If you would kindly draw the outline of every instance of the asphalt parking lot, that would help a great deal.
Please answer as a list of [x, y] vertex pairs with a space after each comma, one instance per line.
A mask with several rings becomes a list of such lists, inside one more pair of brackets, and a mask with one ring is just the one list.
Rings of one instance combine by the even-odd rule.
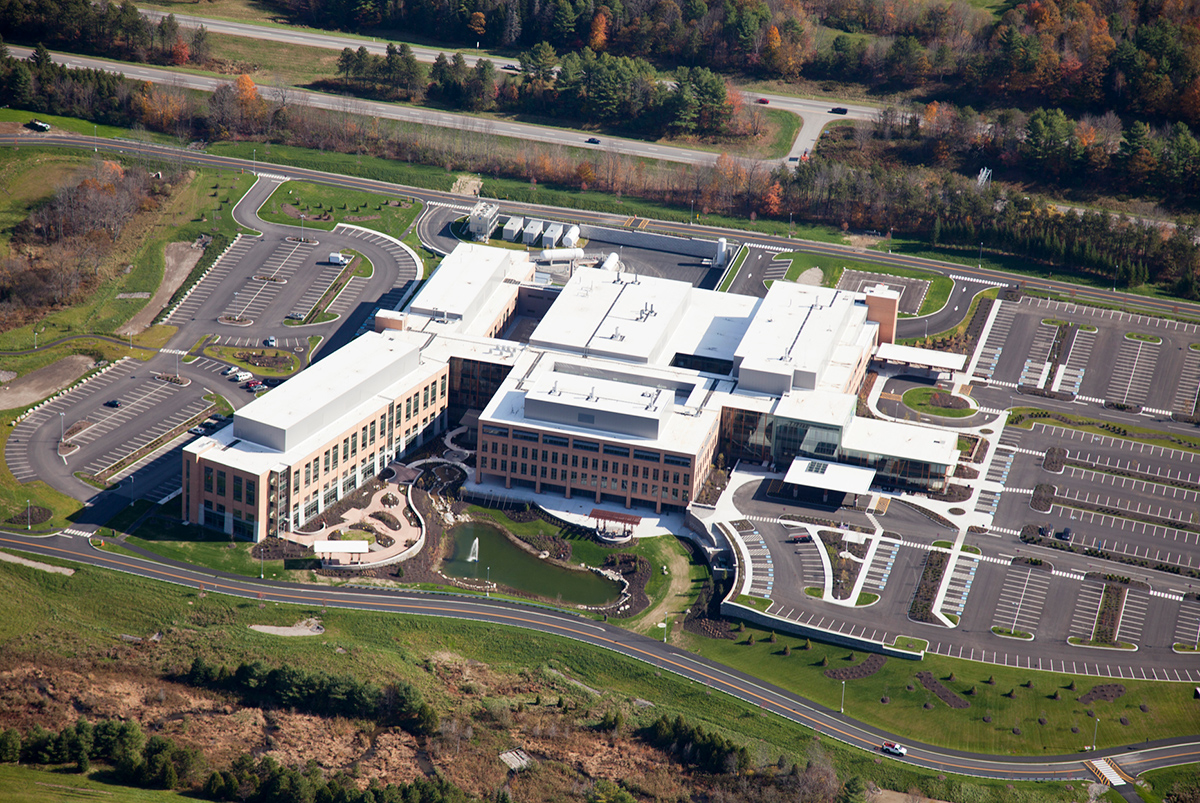
[[899, 312], [917, 316], [931, 283], [926, 280], [849, 270], [843, 272], [837, 285], [838, 289], [859, 292], [882, 285], [899, 293]]
[[[1003, 301], [984, 344], [974, 375], [999, 387], [1012, 388], [1022, 385], [1077, 394], [1080, 399], [1097, 404], [1105, 401], [1138, 406], [1161, 415], [1173, 412], [1192, 414], [1200, 391], [1200, 352], [1188, 347], [1200, 341], [1200, 327], [1185, 323], [1028, 297], [1017, 303]], [[1060, 321], [1080, 325], [1069, 341], [1064, 343], [1059, 367], [1051, 361]]]

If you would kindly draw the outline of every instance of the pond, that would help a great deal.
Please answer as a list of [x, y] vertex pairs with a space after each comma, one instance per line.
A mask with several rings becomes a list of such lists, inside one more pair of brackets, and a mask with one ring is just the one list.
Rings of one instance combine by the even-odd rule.
[[[493, 525], [481, 522], [469, 522], [451, 529], [452, 550], [451, 557], [443, 562], [442, 570], [449, 576], [483, 580], [490, 578], [492, 582], [530, 593], [551, 600], [584, 605], [597, 605], [617, 599], [620, 593], [620, 585], [593, 572], [568, 570], [542, 559], [512, 544], [502, 531]], [[478, 561], [467, 561], [475, 538], [479, 538]]]

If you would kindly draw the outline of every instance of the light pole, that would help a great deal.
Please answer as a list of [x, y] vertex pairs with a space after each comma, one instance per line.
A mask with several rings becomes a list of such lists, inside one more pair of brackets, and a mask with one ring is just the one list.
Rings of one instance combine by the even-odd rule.
[[31, 512], [30, 501], [31, 500], [27, 499], [27, 530], [31, 530]]
[[983, 244], [984, 243], [980, 242], [979, 255], [978, 261], [980, 269], [982, 266], [981, 267], [982, 258], [982, 250]]
[[487, 584], [485, 587], [485, 594], [487, 598], [490, 598], [490, 564], [487, 568]]
[[178, 380], [180, 373], [180, 366], [179, 364], [180, 360], [180, 356], [177, 352], [176, 357], [176, 376]]
[[60, 420], [60, 445], [65, 439], [65, 412], [59, 412]]
[[1093, 744], [1092, 749], [1094, 753], [1097, 748], [1097, 739], [1099, 719], [1098, 717], [1095, 722]]
[[256, 173], [256, 147], [252, 151], [252, 173]]
[[659, 628], [663, 629], [663, 643], [665, 644], [667, 640], [667, 630], [668, 626], [666, 622], [661, 622], [656, 625]]
[[94, 122], [93, 129], [94, 127], [94, 133], [93, 137], [94, 139], [94, 152], [98, 152], [98, 144], [95, 140], [97, 139], [97, 126]]
[[303, 214], [300, 215], [302, 233], [301, 236], [301, 242], [303, 243], [305, 238], [304, 231], [304, 223], [306, 216]]
[[261, 541], [259, 542], [260, 554], [260, 579], [264, 579], [264, 566], [263, 545]]
[[843, 679], [842, 683], [841, 700], [840, 709], [840, 713], [844, 713], [844, 706], [845, 686], [845, 682]]

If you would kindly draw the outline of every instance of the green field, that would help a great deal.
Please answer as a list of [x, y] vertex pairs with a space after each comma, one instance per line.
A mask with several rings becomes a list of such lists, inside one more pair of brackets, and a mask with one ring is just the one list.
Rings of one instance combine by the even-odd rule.
[[300, 226], [299, 214], [306, 214], [305, 228], [329, 231], [342, 222], [382, 232], [398, 239], [404, 236], [422, 209], [421, 202], [403, 199], [397, 207], [390, 204], [397, 199], [362, 191], [309, 182], [289, 181], [280, 185], [258, 211], [259, 216], [266, 221], [294, 226]]
[[[1173, 735], [1195, 734], [1196, 714], [1191, 685], [1127, 681], [1125, 695], [1112, 703], [1096, 702], [1084, 707], [1075, 698], [1105, 680], [1009, 668], [927, 654], [921, 662], [889, 658], [883, 668], [868, 679], [846, 681], [845, 711], [849, 716], [923, 742], [1000, 755], [1046, 755], [1074, 753], [1091, 742], [1094, 720], [1085, 713], [1090, 708], [1100, 720], [1098, 746], [1109, 747]], [[847, 666], [850, 649], [813, 642], [812, 650], [804, 651], [805, 638], [780, 635], [776, 644], [765, 643], [771, 632], [749, 625], [735, 640], [711, 640], [689, 635], [685, 647], [836, 709], [840, 705], [841, 682], [825, 677], [822, 661], [827, 658], [829, 667]], [[914, 674], [928, 670], [971, 704], [967, 709], [951, 709], [924, 689]], [[854, 663], [862, 660], [865, 654], [856, 651]], [[784, 646], [791, 646], [791, 656], [783, 656]], [[1119, 723], [1122, 715], [1130, 721], [1129, 727]], [[981, 721], [984, 715], [993, 717], [991, 724]], [[923, 709], [926, 702], [933, 702], [933, 710]], [[1148, 705], [1148, 713], [1140, 712], [1141, 703]], [[1048, 724], [1039, 726], [1037, 718], [1044, 717]], [[887, 705], [880, 703], [883, 696], [891, 698]], [[1075, 680], [1075, 693], [1066, 688]], [[756, 643], [746, 643], [752, 634]], [[973, 687], [976, 695], [965, 695]], [[1011, 732], [1018, 726], [1022, 735]]]
[[1146, 786], [1139, 786], [1137, 792], [1146, 803], [1165, 803], [1165, 796], [1170, 793], [1173, 787], [1178, 784], [1183, 788], [1200, 788], [1200, 763], [1194, 763], [1158, 770], [1153, 770], [1142, 774], [1138, 779], [1146, 782]]
[[161, 803], [191, 799], [186, 796], [174, 792], [123, 786], [105, 783], [92, 779], [103, 777], [107, 774], [105, 770], [94, 770], [85, 778], [70, 772], [63, 773], [9, 764], [0, 764], [0, 799], [8, 803], [75, 803], [82, 800], [118, 800], [124, 803]]
[[[125, 661], [126, 670], [142, 665], [152, 673], [172, 664], [187, 665], [196, 654], [225, 665], [256, 659], [372, 679], [384, 677], [412, 682], [445, 717], [478, 708], [478, 698], [447, 697], [446, 686], [424, 667], [429, 656], [453, 654], [485, 663], [491, 671], [511, 676], [513, 692], [499, 701], [531, 703], [536, 694], [559, 695], [579, 705], [594, 722], [608, 705], [624, 710], [632, 728], [644, 725], [661, 715], [679, 715], [747, 745], [762, 764], [800, 761], [801, 767], [814, 744], [811, 731], [718, 692], [709, 693], [694, 684], [605, 650], [526, 630], [441, 619], [323, 608], [317, 604], [298, 606], [256, 603], [83, 566], [70, 578], [6, 563], [0, 565], [0, 639], [10, 656], [31, 653], [79, 657], [108, 650], [117, 634], [165, 634], [151, 654], [132, 653]], [[1010, 783], [962, 778], [913, 768], [824, 738], [819, 743], [842, 775], [859, 774], [885, 788], [904, 790], [917, 786], [927, 795], [944, 800], [1026, 802], [1083, 800], [1080, 784]], [[320, 639], [280, 638], [250, 630], [248, 624], [288, 625], [315, 615], [326, 629]], [[605, 692], [601, 703], [551, 669]], [[789, 640], [771, 644], [764, 638], [757, 658], [776, 665], [781, 659], [766, 656]], [[796, 651], [791, 658], [798, 667], [817, 653]], [[853, 681], [847, 684], [847, 711], [851, 711]], [[634, 698], [652, 701], [653, 707], [632, 705]], [[748, 650], [729, 641], [735, 650]]]
[[903, 404], [910, 409], [924, 414], [941, 417], [960, 418], [972, 416], [977, 412], [974, 408], [955, 409], [938, 407], [930, 403], [934, 393], [946, 393], [936, 388], [928, 387], [918, 387], [910, 389], [903, 394]]

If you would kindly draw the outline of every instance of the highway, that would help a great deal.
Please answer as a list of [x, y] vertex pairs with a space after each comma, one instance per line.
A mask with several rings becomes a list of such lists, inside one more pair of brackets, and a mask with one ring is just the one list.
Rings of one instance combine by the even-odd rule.
[[[176, 14], [175, 19], [181, 26], [193, 28], [201, 26], [214, 33], [329, 49], [341, 50], [347, 47], [364, 47], [374, 55], [385, 55], [388, 40], [333, 33], [296, 26], [280, 27]], [[872, 120], [879, 111], [876, 107], [833, 100], [809, 99], [777, 94], [745, 92], [747, 101], [754, 102], [761, 98], [767, 100], [771, 107], [797, 114], [803, 119], [803, 126], [788, 155], [797, 157], [812, 150], [824, 126], [833, 120]], [[499, 69], [520, 68], [516, 59], [483, 51], [465, 51], [464, 55], [472, 65], [477, 58], [489, 58]], [[456, 49], [409, 45], [419, 62], [433, 63], [440, 53], [452, 54]], [[140, 12], [154, 23], [166, 16], [165, 12], [142, 8]], [[829, 113], [832, 107], [844, 108], [847, 114], [837, 115]]]
[[[434, 616], [530, 629], [607, 649], [737, 698], [853, 746], [876, 752], [883, 740], [902, 741], [909, 749], [907, 762], [933, 770], [984, 777], [1018, 780], [1053, 780], [1094, 779], [1079, 755], [1044, 757], [996, 757], [912, 743], [901, 734], [888, 733], [721, 664], [615, 626], [556, 611], [477, 597], [468, 599], [366, 588], [348, 590], [255, 580], [194, 569], [167, 561], [153, 563], [92, 548], [89, 539], [66, 536], [30, 538], [0, 533], [0, 546], [36, 555], [65, 559], [148, 578], [243, 598], [298, 605], [316, 605], [400, 614]], [[1122, 767], [1137, 767], [1131, 773], [1200, 760], [1200, 739], [1186, 737], [1149, 743], [1135, 749], [1109, 748], [1088, 756], [1120, 757]]]

